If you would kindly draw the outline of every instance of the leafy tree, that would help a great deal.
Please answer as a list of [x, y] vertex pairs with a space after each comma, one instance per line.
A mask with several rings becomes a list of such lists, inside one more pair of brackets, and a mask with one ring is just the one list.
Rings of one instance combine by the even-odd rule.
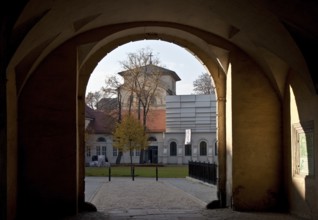
[[131, 167], [132, 165], [132, 152], [134, 149], [137, 150], [141, 150], [146, 148], [147, 146], [147, 136], [145, 132], [144, 126], [134, 117], [130, 115], [126, 115], [119, 124], [118, 122], [113, 133], [113, 147], [117, 148], [120, 152], [125, 152], [129, 151], [130, 153], [130, 157]]
[[195, 94], [210, 94], [214, 93], [214, 88], [212, 84], [212, 79], [209, 73], [202, 73], [193, 83], [194, 90]]

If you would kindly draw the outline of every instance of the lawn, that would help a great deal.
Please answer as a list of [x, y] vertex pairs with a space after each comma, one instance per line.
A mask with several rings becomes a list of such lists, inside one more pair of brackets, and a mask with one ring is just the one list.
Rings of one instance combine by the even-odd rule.
[[[183, 166], [158, 166], [158, 177], [161, 178], [184, 178], [189, 175], [188, 174], [188, 166], [187, 165]], [[156, 167], [152, 166], [136, 166], [135, 169], [135, 177], [156, 177]], [[108, 176], [109, 174], [109, 168], [107, 167], [86, 167], [85, 170], [85, 175], [88, 176]], [[111, 176], [114, 177], [129, 177], [131, 176], [130, 171], [130, 166], [112, 166], [111, 169]]]

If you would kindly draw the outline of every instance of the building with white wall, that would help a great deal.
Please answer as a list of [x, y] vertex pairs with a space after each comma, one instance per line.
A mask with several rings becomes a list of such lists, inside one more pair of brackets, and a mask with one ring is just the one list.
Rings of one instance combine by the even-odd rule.
[[[147, 116], [148, 147], [144, 152], [144, 162], [149, 163], [172, 164], [187, 164], [188, 161], [217, 162], [216, 115], [216, 101], [215, 94], [205, 95], [176, 95], [176, 82], [180, 80], [179, 76], [173, 71], [150, 64], [145, 67], [145, 71], [161, 71], [161, 84], [166, 86], [160, 88], [153, 107], [150, 110]], [[96, 159], [99, 155], [103, 155], [108, 162], [115, 163], [119, 152], [112, 147], [112, 132], [116, 119], [108, 120], [110, 124], [104, 119], [105, 113], [87, 108], [86, 118], [89, 122], [88, 128], [92, 131], [88, 136], [86, 143], [86, 154], [85, 158], [86, 164], [90, 164], [93, 158]], [[140, 151], [133, 150], [132, 155], [132, 159], [133, 163], [139, 163]], [[127, 91], [123, 91], [123, 109], [127, 108], [127, 102], [130, 93]], [[121, 159], [121, 163], [130, 163], [130, 152], [125, 152]], [[125, 78], [125, 72], [120, 72], [119, 74]], [[100, 122], [104, 120], [104, 123]]]
[[215, 95], [184, 95], [166, 96], [166, 128], [164, 142], [164, 147], [162, 153], [162, 163], [186, 164], [190, 160], [194, 161], [217, 162], [217, 153], [216, 145], [217, 147], [216, 130], [216, 103]]

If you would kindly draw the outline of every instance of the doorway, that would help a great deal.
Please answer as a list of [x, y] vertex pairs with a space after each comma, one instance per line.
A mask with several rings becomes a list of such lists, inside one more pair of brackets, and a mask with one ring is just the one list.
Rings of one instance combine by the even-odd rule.
[[146, 161], [149, 163], [153, 164], [157, 164], [158, 162], [158, 146], [149, 146], [147, 151], [146, 152]]

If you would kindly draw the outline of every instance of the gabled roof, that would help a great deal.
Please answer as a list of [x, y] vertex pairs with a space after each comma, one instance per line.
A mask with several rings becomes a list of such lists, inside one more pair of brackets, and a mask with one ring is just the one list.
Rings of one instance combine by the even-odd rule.
[[[170, 75], [175, 81], [179, 81], [181, 80], [177, 73], [171, 70], [161, 67], [152, 64], [148, 64], [148, 65], [140, 67], [140, 71], [148, 73], [159, 72], [163, 75]], [[125, 74], [129, 73], [129, 70], [125, 70], [127, 71], [122, 71], [118, 73], [120, 75], [124, 77]]]
[[111, 134], [116, 123], [116, 118], [109, 114], [104, 113], [104, 112], [92, 109], [90, 107], [86, 106], [85, 109], [85, 118], [89, 118], [91, 120], [89, 124], [88, 123], [88, 129], [94, 133], [105, 134]]
[[85, 107], [85, 118], [87, 118], [93, 120], [95, 116], [94, 115], [94, 110], [88, 106], [86, 104]]

